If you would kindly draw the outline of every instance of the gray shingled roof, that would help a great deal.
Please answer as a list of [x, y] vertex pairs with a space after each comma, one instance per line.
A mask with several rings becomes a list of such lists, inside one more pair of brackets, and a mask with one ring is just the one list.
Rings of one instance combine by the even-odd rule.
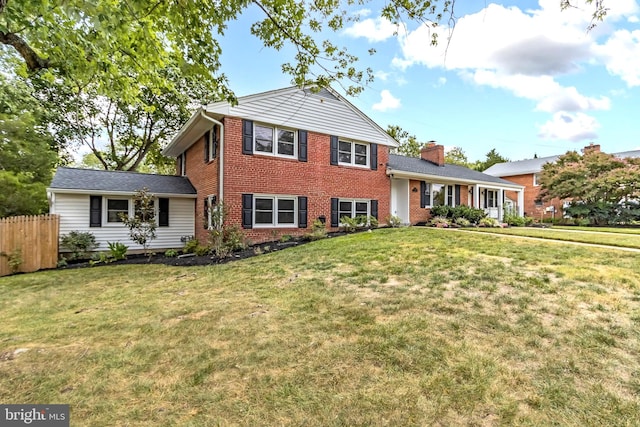
[[[556, 161], [561, 156], [559, 155], [553, 156], [501, 163], [496, 164], [484, 171], [484, 173], [495, 176], [499, 176], [503, 177], [536, 173], [540, 172], [544, 164], [548, 162], [551, 163]], [[631, 150], [623, 152], [613, 153], [611, 154], [619, 158], [631, 158], [640, 157], [640, 150]]]
[[388, 167], [392, 170], [418, 174], [436, 176], [445, 178], [484, 183], [491, 183], [495, 184], [520, 187], [512, 182], [476, 171], [463, 166], [448, 164], [440, 166], [425, 160], [400, 155], [390, 154], [389, 157]]
[[511, 176], [541, 172], [543, 164], [550, 162], [554, 162], [559, 158], [559, 155], [546, 157], [538, 158], [495, 164], [483, 172], [487, 174], [495, 176]]
[[56, 172], [49, 187], [52, 191], [61, 190], [108, 192], [128, 192], [133, 193], [145, 187], [153, 194], [196, 195], [196, 190], [186, 177], [118, 171], [95, 170], [60, 167]]

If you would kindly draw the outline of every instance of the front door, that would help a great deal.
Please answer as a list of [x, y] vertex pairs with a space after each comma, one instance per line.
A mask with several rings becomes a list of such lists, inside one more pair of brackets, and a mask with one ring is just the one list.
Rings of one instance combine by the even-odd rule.
[[391, 178], [391, 214], [400, 218], [403, 224], [410, 224], [409, 209], [409, 180], [405, 179], [399, 179]]

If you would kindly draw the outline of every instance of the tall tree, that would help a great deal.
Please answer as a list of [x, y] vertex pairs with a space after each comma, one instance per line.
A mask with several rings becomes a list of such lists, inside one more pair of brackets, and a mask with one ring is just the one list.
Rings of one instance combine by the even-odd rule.
[[454, 147], [445, 153], [445, 163], [458, 165], [468, 167], [469, 163], [468, 159], [465, 153], [461, 147]]
[[18, 80], [8, 78], [0, 73], [0, 189], [0, 217], [46, 213], [48, 206], [46, 188], [51, 179], [53, 168], [57, 161], [57, 153], [52, 136], [46, 128], [44, 118], [46, 114], [31, 96], [30, 88]]
[[418, 142], [416, 136], [409, 134], [409, 132], [396, 125], [389, 125], [386, 130], [389, 135], [397, 141], [399, 142], [399, 146], [393, 150], [394, 153], [410, 157], [420, 157], [420, 151], [426, 144]]
[[509, 162], [509, 159], [504, 157], [498, 153], [495, 148], [489, 151], [486, 155], [485, 161], [476, 161], [474, 165], [473, 164], [473, 169], [481, 172], [496, 164], [500, 163]]

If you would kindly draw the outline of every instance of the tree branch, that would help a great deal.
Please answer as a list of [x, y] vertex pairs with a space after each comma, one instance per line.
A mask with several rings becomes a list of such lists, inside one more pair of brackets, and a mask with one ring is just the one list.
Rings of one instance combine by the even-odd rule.
[[[0, 32], [0, 43], [7, 45], [13, 46], [16, 50], [24, 59], [29, 70], [32, 71], [39, 71], [37, 70], [48, 68], [50, 65], [49, 61], [39, 56], [26, 41], [14, 33], [8, 33]], [[7, 4], [5, 0], [0, 0], [0, 12], [3, 8], [3, 1]]]

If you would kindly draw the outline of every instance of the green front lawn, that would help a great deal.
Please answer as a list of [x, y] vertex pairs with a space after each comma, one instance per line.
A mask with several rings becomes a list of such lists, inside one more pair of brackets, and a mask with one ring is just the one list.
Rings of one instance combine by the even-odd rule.
[[516, 227], [508, 228], [466, 228], [461, 230], [472, 232], [478, 232], [540, 238], [546, 239], [604, 245], [640, 249], [640, 233], [623, 234], [618, 232], [609, 232], [605, 230], [589, 228], [578, 229], [572, 228], [568, 230], [564, 229], [548, 228]]
[[555, 229], [559, 229], [572, 230], [592, 232], [605, 232], [609, 233], [630, 234], [636, 234], [640, 235], [640, 228], [636, 227], [593, 227], [571, 226], [567, 226], [553, 225], [552, 228]]
[[70, 403], [72, 426], [117, 426], [307, 425], [311, 426], [536, 425], [590, 426], [640, 425], [640, 266], [638, 255], [619, 251], [424, 228], [406, 228], [337, 237], [221, 266], [190, 268], [155, 266], [107, 266], [78, 270], [54, 271], [0, 278], [0, 401], [4, 403]]

